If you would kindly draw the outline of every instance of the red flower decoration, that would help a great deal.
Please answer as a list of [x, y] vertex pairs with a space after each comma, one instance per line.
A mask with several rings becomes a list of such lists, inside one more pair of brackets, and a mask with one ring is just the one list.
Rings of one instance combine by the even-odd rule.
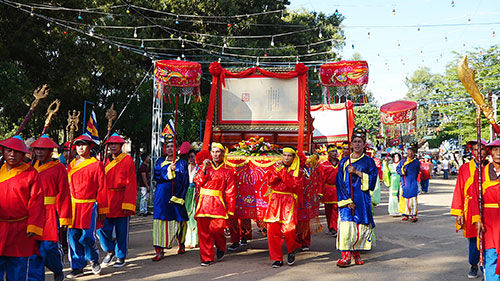
[[222, 66], [217, 62], [212, 62], [209, 67], [209, 72], [214, 76], [220, 76], [223, 70]]
[[295, 71], [299, 73], [299, 75], [301, 75], [307, 73], [308, 69], [309, 68], [302, 63], [297, 63], [295, 67]]

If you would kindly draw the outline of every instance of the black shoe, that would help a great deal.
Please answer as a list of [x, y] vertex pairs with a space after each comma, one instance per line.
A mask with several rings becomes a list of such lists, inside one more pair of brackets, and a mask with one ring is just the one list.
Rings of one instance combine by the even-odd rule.
[[337, 231], [333, 230], [333, 233], [332, 231], [331, 235], [336, 238], [337, 236]]
[[473, 279], [478, 278], [478, 267], [477, 265], [475, 266], [471, 266], [470, 270], [467, 276], [469, 279]]
[[114, 268], [119, 268], [125, 266], [125, 259], [123, 258], [117, 258], [116, 262], [113, 265]]
[[70, 279], [74, 278], [79, 277], [84, 275], [84, 273], [83, 269], [74, 269], [65, 277]]
[[62, 271], [59, 273], [54, 273], [54, 281], [63, 281], [64, 279], [64, 275]]
[[233, 251], [237, 250], [239, 248], [240, 244], [238, 243], [235, 243], [231, 244], [228, 248], [228, 250]]
[[292, 265], [295, 263], [295, 252], [292, 252], [288, 254], [287, 264], [291, 266]]
[[201, 266], [205, 266], [205, 267], [210, 265], [211, 263], [211, 261], [203, 261], [202, 263], [201, 261]]
[[241, 239], [240, 245], [243, 246], [247, 246], [248, 244], [248, 243], [247, 239]]
[[99, 263], [97, 262], [92, 261], [91, 264], [92, 272], [95, 276], [96, 275], [100, 274], [101, 270], [101, 267]]
[[115, 254], [111, 252], [111, 253], [108, 252], [106, 256], [104, 258], [101, 263], [102, 266], [105, 267], [109, 266], [109, 263], [110, 265], [115, 256]]
[[218, 249], [217, 249], [216, 253], [217, 261], [220, 261], [224, 258], [225, 252]]
[[283, 266], [283, 262], [281, 261], [276, 261], [272, 264], [272, 268], [278, 268], [282, 266]]

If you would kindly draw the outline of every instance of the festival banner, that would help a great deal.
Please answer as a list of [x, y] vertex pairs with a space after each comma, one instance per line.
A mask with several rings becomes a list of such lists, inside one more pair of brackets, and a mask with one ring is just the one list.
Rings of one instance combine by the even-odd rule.
[[94, 110], [92, 110], [85, 130], [85, 134], [86, 134], [91, 138], [99, 145], [100, 143], [100, 141], [98, 133], [96, 116]]

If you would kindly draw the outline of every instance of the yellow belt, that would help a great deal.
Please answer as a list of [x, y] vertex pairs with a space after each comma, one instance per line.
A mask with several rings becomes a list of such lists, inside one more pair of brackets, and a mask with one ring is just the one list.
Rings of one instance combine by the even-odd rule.
[[48, 196], [44, 197], [44, 205], [54, 205], [56, 202], [56, 196]]
[[200, 195], [214, 196], [221, 197], [222, 193], [220, 190], [215, 190], [211, 189], [201, 188], [200, 191]]
[[325, 186], [330, 187], [334, 187], [337, 185], [325, 184]]
[[75, 203], [92, 203], [96, 202], [96, 199], [77, 199], [73, 197], [72, 198], [72, 202]]
[[28, 216], [24, 216], [24, 217], [13, 219], [0, 219], [0, 222], [17, 222], [25, 220], [29, 217]]
[[489, 204], [484, 204], [484, 207], [487, 208], [499, 208], [499, 204], [495, 203], [487, 203]]
[[293, 196], [293, 197], [296, 201], [298, 197], [295, 193], [285, 192], [278, 191], [272, 190], [271, 194], [274, 193], [278, 194], [289, 195]]
[[119, 188], [108, 188], [108, 190], [115, 191], [124, 191], [125, 189], [125, 187], [121, 187]]

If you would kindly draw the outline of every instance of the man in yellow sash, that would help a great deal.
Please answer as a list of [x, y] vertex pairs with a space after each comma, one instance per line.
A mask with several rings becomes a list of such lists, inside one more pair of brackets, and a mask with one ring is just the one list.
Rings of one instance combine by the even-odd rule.
[[297, 241], [297, 236], [296, 232], [297, 220], [298, 194], [303, 192], [303, 173], [300, 167], [300, 160], [295, 149], [291, 147], [285, 147], [283, 150], [283, 159], [277, 162], [274, 169], [273, 168], [267, 176], [267, 180], [269, 185], [269, 204], [264, 217], [264, 221], [267, 225], [268, 243], [270, 258], [273, 262], [272, 267], [277, 268], [283, 266], [283, 255], [282, 246], [284, 238], [288, 253], [287, 261], [288, 265], [293, 265], [295, 261], [295, 251], [302, 246]]
[[0, 167], [0, 279], [6, 278], [6, 280], [28, 280], [27, 275], [28, 271], [29, 257], [38, 253], [38, 248], [35, 237], [41, 238], [45, 221], [45, 211], [42, 186], [39, 180], [38, 172], [28, 164], [22, 162], [27, 152], [28, 154], [28, 149], [19, 135], [0, 141], [0, 146], [5, 163]]
[[213, 262], [214, 256], [214, 243], [217, 249], [216, 258], [220, 261], [224, 256], [226, 248], [226, 240], [224, 232], [228, 215], [234, 215], [236, 194], [234, 170], [225, 163], [226, 148], [220, 143], [212, 143], [211, 156], [212, 159], [206, 159], [203, 163], [203, 165], [196, 175], [194, 180], [199, 188], [199, 199], [196, 207], [195, 216], [197, 221], [200, 252], [201, 266], [209, 266]]
[[[105, 163], [105, 182], [109, 211], [104, 222], [103, 227], [97, 230], [101, 247], [107, 254], [102, 263], [103, 266], [108, 266], [116, 255], [117, 260], [112, 266], [117, 268], [125, 265], [125, 259], [128, 248], [129, 217], [135, 214], [137, 193], [137, 184], [134, 161], [132, 157], [121, 151], [125, 140], [115, 132], [105, 143], [109, 145], [111, 157], [106, 159]], [[113, 232], [116, 232], [116, 243], [113, 239]]]
[[44, 201], [46, 213], [46, 218], [43, 235], [39, 245], [40, 249], [40, 254], [31, 256], [29, 263], [29, 280], [44, 280], [45, 272], [45, 266], [53, 272], [55, 280], [64, 280], [62, 257], [63, 253], [59, 237], [59, 227], [65, 228], [72, 222], [71, 205], [71, 200], [68, 182], [68, 176], [66, 167], [57, 160], [50, 158], [54, 149], [59, 147], [50, 137], [43, 135], [30, 145], [34, 150], [34, 158], [36, 161], [33, 166], [38, 171], [40, 180], [44, 190]]
[[79, 158], [72, 160], [68, 167], [68, 177], [72, 199], [73, 220], [68, 230], [69, 257], [72, 270], [67, 277], [72, 278], [83, 275], [83, 269], [86, 265], [87, 261], [91, 261], [92, 271], [95, 274], [99, 274], [101, 270], [99, 262], [99, 255], [96, 245], [96, 240], [95, 233], [99, 219], [101, 224], [109, 210], [104, 182], [104, 169], [103, 164], [90, 154], [91, 148], [97, 144], [87, 135], [82, 135], [73, 140]]

